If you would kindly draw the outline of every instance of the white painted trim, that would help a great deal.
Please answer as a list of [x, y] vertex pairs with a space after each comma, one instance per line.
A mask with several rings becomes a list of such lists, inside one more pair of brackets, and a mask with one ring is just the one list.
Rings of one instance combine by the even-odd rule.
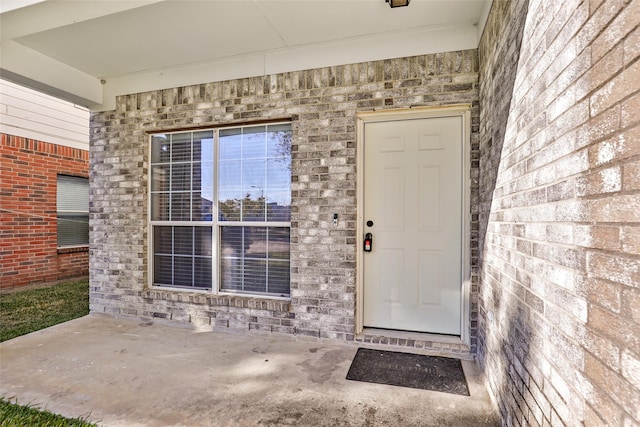
[[10, 11], [25, 7], [45, 1], [46, 0], [6, 0], [0, 4], [0, 14], [10, 12]]
[[477, 48], [477, 27], [470, 24], [466, 25], [422, 28], [396, 32], [391, 35], [354, 38], [310, 45], [288, 47], [257, 54], [241, 55], [178, 67], [161, 69], [123, 76], [105, 77], [103, 101], [87, 106], [93, 111], [103, 111], [115, 109], [116, 96], [200, 84], [320, 68], [396, 58], [473, 49]]
[[164, 0], [107, 1], [57, 1], [35, 0], [8, 0], [10, 2], [20, 2], [33, 7], [17, 8], [0, 12], [8, 14], [3, 18], [2, 40], [14, 39], [45, 31], [92, 20], [108, 15], [125, 12], [128, 10], [153, 4]]
[[86, 107], [103, 102], [103, 88], [99, 79], [59, 61], [21, 45], [11, 40], [3, 40], [0, 45], [2, 58], [2, 62], [0, 66], [0, 77], [48, 94]]
[[463, 145], [462, 156], [463, 185], [462, 192], [463, 201], [462, 206], [463, 211], [461, 228], [462, 236], [462, 288], [461, 333], [460, 340], [465, 344], [470, 345], [470, 297], [471, 285], [470, 214], [471, 201], [470, 196], [471, 181], [470, 177], [471, 161], [470, 153], [471, 115], [471, 104], [456, 104], [436, 107], [420, 107], [404, 109], [386, 110], [358, 113], [356, 117], [357, 187], [357, 240], [356, 265], [357, 263], [355, 334], [362, 334], [364, 327], [363, 304], [364, 282], [363, 277], [364, 253], [360, 243], [364, 234], [364, 128], [366, 123], [458, 116], [463, 119], [462, 140]]
[[147, 245], [146, 249], [147, 257], [147, 265], [145, 273], [146, 275], [146, 282], [143, 286], [143, 290], [154, 289], [153, 280], [155, 266], [153, 253], [154, 243], [153, 237], [152, 214], [151, 192], [152, 184], [152, 169], [151, 165], [152, 153], [152, 144], [153, 134], [147, 134], [147, 150], [145, 162], [148, 166], [147, 169], [147, 182], [146, 193], [145, 195], [147, 208], [145, 224], [147, 236]]
[[462, 183], [463, 187], [462, 192], [462, 235], [463, 243], [461, 248], [462, 252], [462, 299], [461, 297], [462, 311], [461, 340], [466, 344], [470, 346], [471, 342], [470, 329], [471, 293], [471, 107], [468, 103], [466, 109], [462, 112], [463, 126], [463, 137], [462, 168], [463, 178]]

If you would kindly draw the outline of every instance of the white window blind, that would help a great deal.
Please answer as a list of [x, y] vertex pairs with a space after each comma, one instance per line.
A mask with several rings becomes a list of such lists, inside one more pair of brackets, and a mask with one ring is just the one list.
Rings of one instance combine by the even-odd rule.
[[57, 235], [58, 247], [81, 246], [88, 245], [89, 239], [88, 233], [89, 211], [89, 186], [87, 178], [62, 175], [58, 175], [57, 180]]
[[205, 289], [228, 292], [282, 296], [290, 296], [291, 149], [291, 131], [289, 123], [203, 131], [153, 135], [151, 139], [150, 190], [150, 216], [153, 243], [152, 256], [152, 279], [154, 285]]

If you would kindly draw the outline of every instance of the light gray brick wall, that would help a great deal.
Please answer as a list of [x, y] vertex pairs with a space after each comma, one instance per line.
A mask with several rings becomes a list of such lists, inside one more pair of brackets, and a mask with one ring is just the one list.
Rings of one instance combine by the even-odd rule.
[[478, 354], [506, 425], [630, 426], [640, 424], [640, 214], [640, 168], [640, 0], [567, 0], [495, 1], [479, 48], [481, 113], [480, 210], [481, 267]]
[[[472, 139], [473, 246], [472, 345], [444, 349], [443, 352], [475, 352], [477, 299], [477, 248], [478, 134], [479, 119], [477, 51], [471, 50], [338, 66], [184, 87], [118, 97], [116, 110], [92, 114], [91, 123], [91, 311], [121, 315], [165, 319], [207, 327], [222, 327], [271, 333], [282, 333], [354, 341], [356, 274], [356, 251], [361, 239], [356, 235], [356, 112], [374, 109], [393, 109], [412, 106], [435, 106], [458, 103], [472, 103]], [[148, 288], [147, 208], [149, 131], [176, 130], [225, 124], [246, 124], [262, 120], [292, 118], [292, 165], [291, 300], [287, 302], [248, 297], [208, 295]], [[403, 340], [402, 345], [428, 347], [431, 343]], [[339, 227], [333, 228], [332, 213], [339, 213]]]

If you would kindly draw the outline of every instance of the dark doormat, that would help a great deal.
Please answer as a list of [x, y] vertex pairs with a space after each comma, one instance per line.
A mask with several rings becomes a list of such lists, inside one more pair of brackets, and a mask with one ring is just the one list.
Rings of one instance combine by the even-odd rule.
[[449, 393], [470, 396], [460, 360], [443, 357], [359, 348], [349, 370], [346, 379], [350, 380], [415, 388]]

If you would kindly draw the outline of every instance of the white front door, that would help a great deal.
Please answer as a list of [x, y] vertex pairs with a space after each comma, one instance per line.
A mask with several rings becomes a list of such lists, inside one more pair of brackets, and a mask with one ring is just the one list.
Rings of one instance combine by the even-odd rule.
[[371, 251], [364, 253], [363, 279], [364, 283], [363, 322], [366, 327], [457, 335], [461, 335], [462, 261], [462, 244], [463, 118], [458, 116], [364, 123], [364, 233], [372, 234]]

